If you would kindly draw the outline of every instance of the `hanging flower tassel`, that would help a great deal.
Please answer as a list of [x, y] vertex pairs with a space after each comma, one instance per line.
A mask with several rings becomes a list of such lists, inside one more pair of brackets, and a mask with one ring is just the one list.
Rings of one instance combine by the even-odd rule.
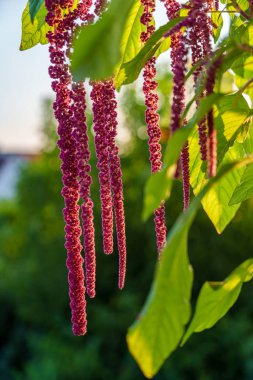
[[108, 134], [106, 116], [104, 109], [104, 101], [105, 101], [103, 92], [104, 84], [101, 82], [97, 82], [92, 84], [91, 98], [93, 102], [93, 106], [92, 106], [94, 118], [93, 120], [94, 124], [95, 140], [95, 144], [97, 160], [97, 167], [99, 171], [100, 193], [102, 222], [103, 244], [105, 254], [111, 254], [113, 251], [113, 209], [111, 189], [109, 166], [108, 146], [108, 142], [107, 138]]
[[114, 85], [112, 79], [104, 82], [103, 92], [104, 112], [106, 116], [106, 121], [108, 134], [107, 138], [109, 163], [110, 179], [111, 187], [113, 195], [113, 202], [116, 224], [117, 240], [119, 255], [119, 278], [118, 285], [121, 290], [124, 287], [126, 271], [126, 240], [125, 227], [124, 204], [123, 189], [122, 174], [119, 155], [119, 150], [115, 142], [115, 139], [117, 135], [117, 104]]
[[93, 203], [90, 197], [90, 187], [92, 183], [92, 179], [90, 174], [91, 168], [89, 164], [90, 154], [88, 144], [88, 140], [86, 120], [86, 115], [85, 89], [83, 83], [74, 83], [72, 86], [72, 96], [73, 102], [72, 106], [73, 118], [73, 124], [75, 127], [73, 134], [76, 145], [76, 157], [78, 161], [78, 172], [80, 187], [80, 195], [83, 201], [82, 206], [82, 219], [84, 242], [85, 263], [86, 281], [86, 289], [87, 293], [91, 298], [95, 297], [96, 260], [95, 251], [95, 238], [93, 218]]
[[[217, 134], [214, 123], [213, 107], [208, 114], [208, 147], [208, 177], [212, 177], [216, 175], [217, 167]], [[206, 88], [206, 92], [207, 96], [213, 93], [215, 82], [216, 73], [222, 62], [222, 56], [220, 56], [211, 64], [207, 72]]]
[[[171, 36], [171, 64], [173, 76], [173, 94], [171, 116], [171, 130], [173, 134], [180, 127], [181, 119], [185, 106], [185, 78], [188, 49], [188, 42], [186, 36], [184, 36], [180, 30], [176, 30]], [[190, 200], [190, 186], [189, 163], [189, 149], [187, 143], [182, 150], [181, 155], [181, 165], [183, 185], [184, 207], [184, 211], [188, 208]], [[163, 0], [167, 13], [168, 18], [171, 20], [177, 17], [180, 7], [178, 1], [174, 0]]]
[[75, 142], [73, 138], [72, 121], [72, 113], [70, 109], [71, 97], [71, 93], [69, 87], [71, 79], [66, 62], [66, 58], [65, 47], [68, 42], [69, 35], [67, 31], [63, 29], [62, 11], [61, 7], [69, 10], [73, 3], [72, 1], [61, 1], [46, 0], [45, 4], [48, 10], [46, 20], [49, 26], [53, 27], [53, 32], [48, 33], [48, 37], [50, 45], [49, 49], [51, 64], [49, 68], [49, 74], [52, 79], [52, 87], [56, 94], [56, 99], [54, 103], [55, 116], [59, 123], [58, 130], [59, 137], [58, 144], [60, 151], [60, 156], [62, 163], [61, 168], [63, 176], [62, 178], [63, 184], [62, 194], [64, 198], [65, 206], [63, 211], [65, 223], [65, 245], [67, 252], [67, 262], [69, 286], [70, 305], [72, 316], [72, 327], [74, 335], [85, 335], [87, 326], [83, 263], [83, 259], [81, 255], [82, 248], [80, 243], [81, 229], [79, 221], [79, 205], [78, 207], [79, 193], [78, 170], [76, 156]]
[[[146, 118], [149, 148], [151, 168], [151, 174], [160, 171], [162, 167], [161, 156], [162, 158], [160, 141], [161, 137], [161, 131], [159, 125], [159, 116], [157, 112], [158, 108], [158, 96], [156, 92], [157, 86], [157, 82], [155, 81], [156, 71], [156, 60], [153, 56], [145, 65], [143, 77], [144, 78], [143, 89], [145, 98], [146, 112]], [[166, 243], [166, 232], [165, 209], [165, 205], [163, 201], [161, 205], [155, 212], [155, 219], [154, 217], [156, 235], [157, 247], [159, 253], [161, 252]], [[144, 12], [141, 18], [142, 24], [146, 25], [146, 31], [142, 33], [141, 38], [142, 42], [146, 42], [149, 37], [154, 33], [154, 26], [150, 24], [152, 20], [152, 14], [155, 9], [155, 0], [141, 0], [144, 7]]]
[[[195, 22], [190, 31], [189, 36], [189, 44], [191, 48], [192, 52], [192, 64], [194, 65], [198, 64], [198, 66], [194, 73], [195, 90], [197, 88], [197, 84], [199, 79], [203, 79], [203, 70], [205, 70], [205, 58], [207, 60], [212, 50], [211, 41], [212, 27], [211, 20], [208, 14], [212, 7], [212, 2], [208, 1], [196, 0], [191, 0], [190, 6], [189, 17], [195, 20]], [[207, 161], [207, 119], [205, 116], [200, 122], [198, 126], [200, 152], [202, 161]], [[198, 108], [199, 103], [199, 99], [205, 95], [203, 89], [198, 98], [196, 102]]]

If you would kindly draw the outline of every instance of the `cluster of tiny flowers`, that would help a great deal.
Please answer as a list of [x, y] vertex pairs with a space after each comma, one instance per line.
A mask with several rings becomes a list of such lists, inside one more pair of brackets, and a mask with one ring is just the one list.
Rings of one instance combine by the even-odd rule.
[[[216, 130], [214, 125], [214, 121], [213, 108], [208, 112], [207, 120], [208, 128], [208, 176], [211, 177], [215, 176], [217, 168], [217, 135]], [[219, 56], [209, 68], [207, 72], [206, 86], [206, 90], [207, 96], [213, 93], [215, 82], [216, 73], [222, 62], [222, 56]]]
[[[161, 140], [161, 131], [159, 125], [159, 116], [157, 112], [158, 108], [158, 96], [156, 91], [157, 87], [157, 83], [155, 79], [156, 75], [156, 58], [152, 57], [146, 64], [144, 68], [143, 79], [144, 77], [143, 92], [145, 97], [146, 113], [146, 117], [147, 129], [149, 148], [151, 168], [151, 172], [154, 173], [160, 171], [162, 167], [160, 138]], [[155, 0], [142, 0], [144, 11], [141, 17], [141, 23], [146, 26], [146, 30], [141, 33], [141, 42], [146, 42], [154, 32], [154, 26], [152, 23], [153, 17], [153, 13], [155, 9]], [[155, 224], [157, 247], [159, 254], [165, 245], [166, 240], [165, 205], [163, 201], [161, 205], [155, 212], [155, 216], [154, 220]]]
[[[82, 0], [74, 7], [74, 0], [46, 0], [45, 4], [48, 11], [46, 20], [51, 29], [47, 36], [50, 44], [49, 48], [51, 64], [49, 68], [49, 74], [52, 79], [52, 87], [56, 94], [54, 105], [55, 116], [59, 124], [58, 131], [59, 137], [58, 144], [60, 152], [63, 186], [62, 194], [65, 202], [64, 214], [66, 238], [65, 246], [67, 250], [67, 262], [69, 285], [70, 304], [72, 316], [72, 328], [75, 335], [84, 335], [87, 327], [85, 291], [92, 299], [95, 295], [96, 260], [95, 253], [95, 239], [93, 209], [93, 203], [91, 197], [91, 166], [89, 165], [90, 155], [88, 143], [88, 134], [86, 122], [86, 96], [84, 83], [74, 83], [69, 70], [69, 53], [72, 47], [72, 37], [79, 25], [93, 22], [95, 16], [89, 12], [92, 5], [92, 0]], [[93, 103], [95, 142], [99, 174], [103, 237], [104, 253], [109, 254], [113, 252], [113, 209], [115, 214], [117, 238], [119, 254], [119, 289], [123, 288], [125, 280], [126, 268], [126, 247], [125, 224], [122, 175], [118, 148], [115, 142], [117, 131], [117, 105], [114, 86], [112, 79], [104, 82], [96, 82], [92, 84], [91, 96]], [[94, 12], [98, 17], [107, 5], [107, 0], [97, 0], [95, 4]], [[85, 259], [81, 256], [82, 246], [80, 240], [83, 229], [83, 243]], [[82, 230], [80, 224], [79, 216], [80, 210], [79, 201], [81, 201]], [[83, 267], [85, 260], [85, 277]]]
[[103, 245], [105, 254], [111, 254], [113, 251], [113, 210], [115, 215], [117, 240], [119, 255], [119, 288], [122, 289], [125, 281], [126, 265], [126, 243], [125, 226], [124, 205], [122, 175], [118, 148], [115, 141], [117, 134], [117, 104], [114, 85], [112, 80], [103, 81], [92, 83], [92, 89], [91, 94], [93, 114], [94, 116], [93, 121], [95, 136], [95, 144], [97, 160], [97, 166], [99, 173], [100, 192], [103, 239]]
[[74, 335], [82, 335], [86, 333], [87, 324], [86, 315], [86, 308], [83, 265], [83, 258], [81, 254], [82, 246], [80, 242], [81, 228], [79, 218], [79, 208], [78, 203], [79, 199], [80, 187], [78, 179], [78, 163], [75, 139], [73, 135], [73, 111], [71, 108], [71, 78], [67, 62], [66, 50], [69, 43], [70, 33], [74, 26], [74, 22], [72, 17], [66, 17], [66, 20], [62, 15], [62, 9], [69, 15], [73, 15], [71, 9], [73, 5], [73, 1], [54, 0], [46, 0], [45, 4], [48, 10], [46, 20], [49, 25], [53, 27], [53, 32], [48, 32], [48, 37], [50, 45], [49, 49], [51, 64], [49, 68], [49, 74], [52, 79], [52, 87], [56, 94], [56, 99], [54, 103], [55, 116], [58, 121], [58, 131], [59, 137], [58, 144], [60, 151], [61, 164], [63, 186], [62, 193], [65, 203], [65, 207], [63, 211], [65, 223], [65, 245], [67, 252], [67, 262], [69, 286], [70, 305], [72, 317], [72, 327]]
[[104, 111], [104, 98], [103, 89], [104, 85], [103, 82], [97, 82], [92, 85], [91, 97], [93, 104], [92, 103], [93, 117], [93, 126], [95, 134], [95, 144], [97, 160], [97, 166], [99, 173], [100, 193], [101, 207], [102, 223], [103, 241], [104, 253], [109, 254], [113, 252], [113, 209], [111, 187], [110, 180], [109, 163], [108, 140], [108, 125], [106, 121], [106, 115]]
[[[185, 106], [185, 78], [187, 61], [188, 49], [187, 37], [179, 30], [175, 30], [171, 37], [171, 65], [173, 76], [173, 94], [171, 114], [171, 124], [170, 126], [172, 134], [180, 127], [181, 119]], [[190, 200], [190, 185], [189, 162], [189, 153], [188, 144], [186, 143], [181, 152], [181, 165], [183, 185], [184, 205], [184, 211], [188, 208]], [[179, 8], [180, 10], [179, 2], [175, 0], [163, 0], [166, 10], [168, 18], [171, 20], [178, 16]]]
[[[63, 212], [65, 223], [65, 244], [66, 248], [72, 328], [75, 335], [82, 335], [86, 333], [87, 327], [85, 292], [92, 298], [95, 297], [96, 264], [93, 207], [91, 196], [91, 186], [92, 182], [86, 116], [86, 95], [84, 83], [73, 81], [69, 68], [69, 54], [72, 48], [72, 38], [80, 25], [90, 23], [106, 9], [108, 0], [94, 0], [94, 14], [90, 13], [93, 0], [80, 0], [76, 6], [74, 0], [45, 0], [47, 11], [46, 21], [51, 28], [48, 33], [50, 61], [49, 74], [52, 80], [52, 89], [57, 95], [53, 106], [58, 125], [58, 129], [63, 188], [62, 193], [65, 204]], [[119, 155], [119, 149], [116, 144], [117, 130], [117, 103], [114, 84], [112, 79], [90, 83], [92, 87], [91, 93], [94, 134], [100, 190], [103, 247], [105, 254], [111, 254], [113, 250], [113, 226], [115, 217], [116, 232], [119, 255], [119, 270], [118, 285], [121, 290], [124, 286], [126, 273], [126, 242], [124, 204], [122, 173]], [[173, 76], [173, 89], [170, 130], [173, 134], [178, 128], [186, 126], [186, 120], [182, 121], [185, 105], [185, 80], [189, 48], [192, 53], [192, 64], [197, 66], [194, 72], [195, 91], [202, 88], [196, 102], [197, 108], [201, 98], [210, 95], [214, 89], [216, 72], [222, 62], [220, 57], [207, 65], [208, 58], [213, 55], [211, 41], [212, 25], [209, 13], [213, 7], [218, 10], [219, 2], [215, 0], [191, 0], [183, 6], [188, 10], [188, 16], [164, 35], [171, 37], [171, 64]], [[151, 173], [159, 172], [162, 168], [161, 131], [159, 125], [157, 83], [156, 78], [156, 58], [152, 57], [145, 65], [143, 75], [143, 92], [145, 97], [146, 117]], [[208, 161], [208, 176], [215, 176], [217, 164], [217, 146], [213, 112], [212, 108], [208, 114], [199, 124], [199, 141], [201, 158]], [[141, 0], [143, 11], [140, 22], [146, 27], [139, 38], [145, 44], [155, 31], [153, 16], [155, 9], [155, 0]], [[182, 150], [178, 167], [182, 171], [184, 206], [184, 211], [189, 207], [190, 196], [189, 149], [187, 141]], [[166, 243], [165, 205], [164, 200], [154, 214], [157, 247], [159, 255]], [[164, 3], [169, 21], [179, 16], [180, 4], [178, 0], [160, 0]], [[81, 236], [83, 232], [84, 259], [82, 255]], [[81, 206], [81, 227], [79, 203]], [[182, 31], [183, 26], [187, 31]], [[85, 262], [85, 274], [83, 267]]]
[[111, 185], [116, 225], [117, 239], [119, 255], [119, 278], [118, 285], [121, 290], [124, 287], [126, 270], [126, 242], [125, 227], [124, 204], [123, 189], [122, 174], [119, 155], [119, 150], [115, 141], [117, 134], [117, 103], [115, 93], [115, 88], [112, 80], [108, 80], [104, 82], [103, 91], [103, 96], [105, 120], [107, 127], [107, 138], [109, 162], [110, 183]]
[[[197, 88], [197, 82], [202, 79], [204, 74], [205, 68], [205, 61], [211, 52], [212, 51], [211, 40], [212, 27], [211, 26], [211, 20], [208, 13], [211, 9], [212, 5], [209, 1], [196, 0], [192, 0], [190, 4], [191, 8], [189, 12], [189, 17], [194, 17], [195, 21], [194, 25], [191, 29], [189, 35], [189, 43], [191, 48], [192, 54], [192, 64], [194, 65], [198, 64], [198, 66], [194, 73], [195, 88]], [[205, 116], [200, 122], [198, 127], [199, 137], [199, 141], [201, 158], [203, 161], [207, 160], [207, 119]], [[198, 107], [200, 97], [201, 99], [204, 95], [204, 89], [198, 97], [196, 102]]]
[[90, 197], [90, 187], [92, 183], [92, 179], [90, 174], [91, 166], [89, 165], [90, 155], [88, 144], [88, 140], [86, 120], [86, 108], [84, 83], [73, 83], [72, 88], [72, 98], [73, 102], [71, 108], [73, 113], [72, 120], [74, 128], [73, 135], [76, 142], [76, 157], [78, 161], [78, 174], [80, 186], [80, 196], [83, 201], [82, 206], [82, 221], [84, 241], [85, 264], [86, 278], [86, 287], [87, 293], [92, 299], [95, 295], [95, 275], [96, 271], [95, 252], [95, 242], [93, 218], [93, 203]]

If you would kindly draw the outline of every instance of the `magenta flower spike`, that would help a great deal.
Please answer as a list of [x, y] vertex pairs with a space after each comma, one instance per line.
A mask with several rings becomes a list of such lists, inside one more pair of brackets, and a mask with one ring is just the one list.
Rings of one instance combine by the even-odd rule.
[[104, 110], [104, 103], [105, 101], [103, 92], [104, 84], [101, 82], [97, 82], [92, 84], [91, 98], [93, 102], [92, 108], [94, 117], [93, 121], [94, 125], [96, 154], [97, 158], [97, 167], [99, 171], [100, 192], [103, 239], [103, 245], [105, 254], [111, 254], [113, 251], [113, 207], [111, 189], [109, 166], [108, 146], [108, 142], [107, 138], [108, 134], [108, 127], [106, 117]]
[[82, 247], [80, 243], [81, 229], [79, 219], [79, 208], [78, 204], [80, 187], [78, 179], [78, 163], [76, 157], [76, 153], [75, 142], [73, 138], [73, 132], [71, 102], [71, 93], [70, 88], [71, 78], [66, 61], [65, 47], [68, 45], [70, 36], [68, 30], [63, 28], [64, 21], [60, 7], [68, 9], [73, 5], [73, 1], [59, 1], [47, 0], [45, 2], [48, 12], [46, 19], [49, 25], [54, 27], [52, 32], [47, 33], [50, 45], [49, 49], [51, 64], [49, 68], [49, 74], [52, 79], [52, 87], [56, 94], [56, 99], [54, 103], [55, 116], [58, 121], [58, 131], [59, 137], [58, 144], [60, 152], [63, 187], [62, 194], [64, 198], [65, 206], [63, 211], [65, 223], [65, 245], [67, 252], [67, 262], [69, 287], [70, 305], [72, 317], [72, 327], [74, 335], [85, 335], [87, 327], [83, 263], [83, 259], [81, 253]]
[[[214, 121], [213, 109], [211, 109], [208, 114], [207, 121], [208, 119], [208, 177], [212, 177], [216, 175], [217, 167], [217, 133], [215, 128]], [[207, 95], [213, 93], [215, 82], [216, 72], [220, 66], [222, 62], [222, 56], [220, 56], [212, 63], [207, 72], [206, 91]]]
[[[199, 64], [198, 68], [195, 71], [194, 76], [195, 88], [197, 87], [197, 83], [201, 76], [205, 62], [212, 50], [211, 41], [211, 35], [212, 31], [211, 20], [208, 14], [212, 7], [212, 1], [192, 0], [190, 5], [191, 9], [189, 13], [189, 17], [194, 18], [195, 22], [190, 31], [189, 36], [189, 43], [191, 48], [192, 54], [192, 65]], [[199, 138], [199, 142], [201, 158], [203, 161], [207, 161], [207, 118], [205, 117], [198, 125]], [[203, 91], [200, 95], [200, 98], [204, 96]], [[199, 99], [197, 99], [197, 107], [199, 103]]]
[[[143, 79], [144, 79], [143, 88], [143, 92], [145, 97], [147, 132], [148, 136], [149, 152], [150, 153], [149, 158], [151, 166], [151, 174], [160, 171], [162, 167], [162, 158], [160, 141], [161, 137], [161, 131], [159, 125], [159, 116], [157, 112], [158, 108], [158, 96], [156, 91], [157, 87], [157, 83], [155, 79], [156, 75], [156, 58], [152, 57], [146, 64], [144, 68]], [[166, 243], [166, 232], [165, 209], [165, 205], [163, 201], [161, 205], [156, 211], [154, 219], [155, 225], [157, 247], [159, 255]], [[141, 17], [141, 23], [146, 26], [146, 30], [141, 35], [142, 42], [146, 42], [153, 33], [155, 29], [152, 23], [153, 13], [155, 9], [155, 0], [142, 0], [144, 11]]]
[[113, 195], [113, 202], [116, 224], [117, 240], [119, 255], [119, 278], [118, 285], [121, 290], [124, 286], [126, 273], [126, 258], [127, 254], [126, 247], [125, 221], [123, 187], [121, 165], [119, 155], [119, 150], [116, 144], [115, 139], [117, 135], [117, 104], [114, 85], [112, 80], [104, 81], [103, 92], [104, 112], [106, 116], [107, 129], [108, 133], [107, 137], [109, 162], [110, 182]]
[[78, 163], [78, 172], [80, 188], [80, 195], [83, 201], [82, 206], [82, 221], [84, 241], [85, 266], [86, 278], [86, 292], [92, 299], [95, 295], [96, 261], [95, 250], [95, 239], [93, 209], [93, 203], [90, 197], [90, 188], [92, 181], [91, 175], [90, 174], [91, 168], [89, 164], [90, 154], [88, 144], [88, 140], [86, 120], [86, 112], [85, 89], [83, 83], [76, 83], [72, 85], [72, 95], [73, 103], [71, 108], [73, 113], [73, 121], [74, 128], [73, 135], [76, 145], [76, 156]]
[[[185, 78], [187, 61], [188, 47], [187, 39], [179, 29], [171, 35], [171, 64], [173, 76], [173, 94], [171, 114], [171, 130], [173, 134], [180, 126], [181, 119], [185, 106]], [[183, 185], [184, 207], [184, 211], [188, 208], [190, 200], [190, 186], [189, 163], [189, 153], [188, 144], [186, 144], [182, 150], [181, 155], [181, 165]], [[163, 0], [167, 13], [167, 15], [170, 20], [177, 17], [180, 7], [178, 1], [174, 0]], [[191, 25], [192, 21], [188, 24]]]

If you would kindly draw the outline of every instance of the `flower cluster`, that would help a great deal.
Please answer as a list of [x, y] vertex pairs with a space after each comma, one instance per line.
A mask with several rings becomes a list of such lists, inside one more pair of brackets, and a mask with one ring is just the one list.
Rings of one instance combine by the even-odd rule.
[[[185, 79], [188, 50], [187, 36], [179, 30], [175, 30], [171, 37], [171, 64], [173, 76], [173, 94], [171, 114], [171, 124], [170, 126], [172, 134], [181, 126], [181, 120], [185, 105]], [[186, 143], [181, 152], [181, 165], [183, 185], [184, 205], [185, 210], [188, 208], [190, 200], [190, 185], [189, 162], [189, 155], [188, 144]], [[179, 2], [175, 0], [163, 0], [166, 10], [168, 18], [171, 20], [178, 16], [179, 8], [180, 10]]]
[[115, 141], [117, 134], [117, 104], [114, 85], [112, 80], [104, 81], [103, 94], [105, 121], [107, 125], [107, 138], [109, 162], [110, 181], [113, 198], [113, 204], [115, 216], [117, 237], [119, 256], [119, 278], [118, 285], [121, 290], [124, 286], [126, 269], [126, 242], [125, 227], [124, 204], [123, 189], [122, 174], [119, 155], [119, 150]]
[[[196, 0], [192, 0], [191, 4], [191, 8], [189, 12], [189, 17], [194, 18], [195, 22], [189, 33], [189, 43], [191, 48], [192, 54], [192, 64], [198, 66], [194, 73], [195, 89], [197, 88], [197, 83], [202, 80], [205, 70], [205, 61], [212, 50], [211, 41], [211, 35], [212, 29], [211, 24], [211, 20], [208, 13], [211, 9], [212, 5], [209, 1]], [[198, 127], [201, 158], [203, 161], [207, 160], [207, 149], [208, 151], [207, 142], [207, 119], [205, 116], [200, 122]], [[205, 95], [205, 91], [203, 88], [196, 101], [197, 107], [199, 103], [199, 99]]]
[[[66, 238], [65, 246], [67, 250], [67, 262], [69, 285], [70, 306], [72, 315], [73, 332], [76, 336], [85, 334], [87, 325], [85, 291], [92, 299], [95, 295], [96, 260], [95, 253], [95, 236], [93, 219], [93, 203], [91, 197], [91, 186], [92, 182], [86, 118], [86, 96], [84, 83], [74, 83], [69, 70], [69, 59], [68, 55], [72, 47], [72, 41], [73, 35], [80, 24], [93, 22], [95, 16], [90, 11], [92, 4], [92, 0], [82, 0], [75, 6], [73, 0], [46, 0], [45, 4], [48, 10], [46, 21], [52, 28], [48, 34], [50, 58], [49, 74], [52, 79], [52, 87], [56, 94], [54, 105], [55, 116], [59, 124], [58, 128], [60, 153], [63, 185], [62, 193], [65, 203], [64, 214]], [[93, 103], [95, 142], [99, 174], [104, 253], [109, 254], [113, 252], [113, 210], [115, 214], [116, 226], [119, 256], [119, 289], [123, 288], [125, 280], [126, 268], [126, 247], [125, 224], [122, 175], [118, 148], [115, 142], [117, 131], [117, 105], [114, 86], [112, 80], [97, 82], [92, 84], [91, 98]], [[108, 4], [104, 0], [96, 0], [94, 12], [98, 17]], [[83, 231], [84, 260], [82, 256], [82, 245], [80, 239]], [[79, 220], [80, 209], [79, 202], [81, 206], [82, 229]], [[85, 275], [82, 267], [85, 260]]]
[[[156, 91], [157, 83], [155, 79], [156, 73], [156, 58], [152, 57], [146, 64], [144, 68], [143, 79], [144, 77], [143, 92], [145, 97], [146, 113], [146, 118], [149, 148], [150, 155], [151, 171], [153, 173], [160, 171], [162, 167], [161, 154], [161, 147], [160, 143], [161, 135], [161, 131], [159, 125], [159, 116], [157, 112], [158, 108], [158, 96]], [[154, 32], [154, 26], [152, 23], [153, 17], [153, 13], [155, 9], [155, 0], [142, 0], [144, 11], [141, 17], [141, 23], [145, 25], [146, 29], [141, 33], [141, 41], [146, 42]], [[155, 221], [156, 238], [158, 251], [160, 253], [165, 245], [166, 241], [165, 205], [163, 201], [161, 205], [155, 212], [154, 223]]]
[[[74, 335], [84, 335], [87, 328], [85, 292], [91, 297], [95, 297], [96, 264], [93, 207], [91, 196], [91, 186], [92, 182], [86, 113], [86, 90], [83, 82], [74, 82], [69, 70], [69, 53], [72, 48], [72, 39], [79, 26], [93, 22], [107, 6], [107, 0], [80, 0], [77, 5], [74, 0], [44, 0], [48, 11], [46, 21], [51, 28], [48, 33], [50, 60], [49, 74], [52, 80], [52, 87], [57, 96], [53, 107], [58, 124], [59, 144], [63, 186], [62, 193], [65, 204], [63, 212], [65, 223], [65, 245], [67, 252], [67, 258], [70, 304]], [[121, 290], [124, 286], [126, 273], [126, 240], [122, 173], [118, 147], [116, 143], [117, 131], [117, 103], [113, 78], [91, 83], [92, 88], [91, 93], [94, 134], [100, 190], [101, 212], [104, 253], [110, 255], [113, 251], [113, 226], [115, 221], [119, 259], [119, 270], [118, 285]], [[194, 72], [194, 83], [198, 106], [201, 98], [213, 92], [216, 72], [221, 63], [221, 58], [214, 60], [212, 53], [211, 34], [212, 26], [209, 14], [212, 8], [218, 9], [218, 2], [214, 0], [191, 0], [184, 5], [189, 15], [164, 35], [171, 37], [171, 64], [174, 82], [173, 87], [170, 130], [173, 134], [177, 129], [186, 125], [183, 115], [185, 108], [185, 80], [189, 49], [192, 53], [192, 64], [197, 66]], [[161, 131], [159, 125], [157, 84], [156, 77], [156, 58], [152, 57], [145, 65], [143, 75], [143, 90], [146, 108], [145, 116], [147, 127], [151, 173], [159, 172], [162, 168]], [[213, 109], [199, 124], [199, 141], [201, 158], [208, 161], [208, 176], [214, 176], [216, 171], [216, 131], [214, 125]], [[184, 211], [189, 207], [190, 196], [189, 149], [187, 141], [182, 150], [178, 167], [182, 171], [184, 207]], [[155, 10], [155, 0], [141, 0], [143, 11], [140, 21], [145, 28], [140, 37], [143, 44], [154, 34], [153, 14]], [[165, 205], [164, 200], [154, 214], [157, 247], [160, 254], [166, 242]], [[163, 0], [169, 21], [178, 17], [180, 12], [180, 2], [176, 0]], [[83, 238], [84, 259], [82, 255], [81, 234]], [[211, 64], [206, 63], [211, 56]], [[94, 4], [94, 13], [90, 12]]]
[[[65, 203], [65, 207], [63, 211], [65, 223], [65, 245], [67, 252], [67, 262], [69, 286], [70, 305], [72, 316], [73, 333], [76, 335], [81, 335], [85, 334], [87, 325], [86, 314], [86, 308], [83, 265], [83, 258], [81, 254], [82, 248], [80, 241], [81, 232], [82, 234], [79, 218], [79, 207], [78, 203], [80, 194], [80, 184], [78, 178], [80, 168], [76, 146], [76, 141], [77, 133], [74, 137], [73, 119], [75, 118], [72, 107], [72, 97], [71, 84], [72, 80], [69, 70], [66, 53], [70, 40], [71, 33], [75, 25], [75, 19], [76, 15], [72, 12], [73, 1], [60, 0], [56, 1], [50, 0], [46, 0], [45, 4], [48, 10], [46, 20], [49, 25], [54, 27], [52, 31], [48, 33], [48, 37], [50, 45], [49, 49], [51, 64], [49, 68], [49, 74], [52, 79], [52, 87], [56, 94], [56, 99], [54, 103], [54, 108], [55, 116], [58, 121], [58, 136], [59, 134], [58, 146], [60, 150], [61, 165], [63, 186], [62, 193]], [[63, 16], [63, 9], [67, 16]]]

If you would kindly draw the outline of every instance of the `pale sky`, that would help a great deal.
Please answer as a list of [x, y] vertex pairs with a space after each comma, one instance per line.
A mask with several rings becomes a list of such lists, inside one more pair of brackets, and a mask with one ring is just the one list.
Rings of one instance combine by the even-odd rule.
[[0, 151], [36, 151], [40, 145], [40, 139], [39, 130], [40, 124], [41, 100], [45, 97], [52, 96], [47, 70], [49, 62], [47, 51], [47, 46], [38, 46], [28, 51], [20, 52], [19, 47], [21, 31], [21, 15], [26, 4], [26, 0], [0, 0], [0, 44], [1, 48], [0, 73], [0, 121]]

